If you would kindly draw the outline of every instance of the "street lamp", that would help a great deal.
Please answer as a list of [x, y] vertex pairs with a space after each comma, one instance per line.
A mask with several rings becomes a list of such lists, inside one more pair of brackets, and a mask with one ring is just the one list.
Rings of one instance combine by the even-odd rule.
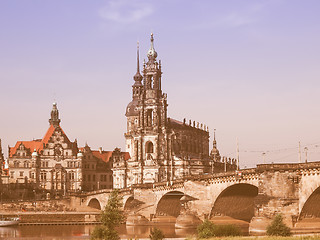
[[304, 148], [305, 152], [305, 163], [309, 162], [307, 160], [307, 154], [308, 148], [306, 147]]

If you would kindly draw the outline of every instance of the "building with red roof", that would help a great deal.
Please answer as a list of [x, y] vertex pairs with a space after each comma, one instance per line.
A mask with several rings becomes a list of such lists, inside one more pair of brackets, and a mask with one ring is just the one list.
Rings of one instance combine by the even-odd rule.
[[106, 188], [112, 188], [113, 184], [111, 166], [109, 160], [112, 153], [104, 151], [92, 151], [87, 144], [83, 149], [78, 148], [77, 140], [71, 142], [60, 125], [59, 112], [54, 102], [49, 121], [49, 127], [46, 133], [42, 139], [37, 139], [30, 141], [17, 141], [14, 147], [9, 147], [8, 159], [9, 167], [9, 182], [17, 184], [26, 184], [33, 189], [41, 189], [54, 194], [65, 194], [71, 192], [88, 191]]

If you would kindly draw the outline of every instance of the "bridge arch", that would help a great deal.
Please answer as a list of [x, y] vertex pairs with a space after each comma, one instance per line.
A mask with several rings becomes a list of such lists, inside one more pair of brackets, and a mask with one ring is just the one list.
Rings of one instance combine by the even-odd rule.
[[94, 208], [100, 210], [101, 210], [101, 205], [98, 199], [97, 198], [93, 198], [89, 200], [91, 201], [88, 202], [88, 206], [92, 208]]
[[302, 210], [307, 202], [310, 198], [313, 193], [320, 187], [320, 179], [319, 174], [320, 176], [319, 170], [311, 170], [307, 171], [303, 171], [301, 174], [301, 178], [299, 184], [299, 189], [300, 187], [299, 194], [299, 215], [301, 215], [302, 211]]
[[124, 199], [124, 205], [123, 206], [124, 210], [130, 210], [131, 209], [131, 205], [134, 199], [134, 198], [135, 197], [131, 196], [126, 199]]
[[185, 194], [183, 192], [179, 191], [170, 191], [163, 195], [159, 201], [156, 208], [156, 216], [169, 216], [178, 217], [178, 216], [180, 213], [181, 206], [180, 201], [181, 197]]
[[320, 218], [320, 203], [319, 205], [320, 199], [320, 186], [313, 191], [307, 199], [302, 208], [299, 219], [304, 218], [313, 217]]
[[224, 216], [228, 216], [236, 219], [243, 220], [249, 222], [254, 215], [254, 199], [258, 194], [258, 187], [251, 184], [243, 183], [240, 183], [229, 186], [220, 193], [215, 201], [213, 206], [211, 210], [210, 217], [219, 216], [223, 215]]

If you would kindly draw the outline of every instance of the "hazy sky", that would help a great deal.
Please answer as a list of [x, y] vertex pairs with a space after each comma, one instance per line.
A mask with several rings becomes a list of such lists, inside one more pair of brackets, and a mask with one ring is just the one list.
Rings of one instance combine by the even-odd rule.
[[[112, 150], [116, 147], [124, 148], [124, 134], [126, 126], [125, 109], [131, 98], [131, 87], [136, 69], [136, 41], [140, 41], [141, 59], [145, 58], [150, 45], [150, 31], [155, 34], [155, 47], [163, 68], [163, 91], [168, 94], [168, 116], [180, 120], [187, 118], [209, 125], [211, 137], [215, 127], [219, 150], [223, 156], [236, 157], [236, 139], [239, 138], [241, 166], [251, 167], [263, 162], [262, 152], [266, 152], [265, 162], [298, 162], [298, 141], [303, 147], [308, 146], [308, 160], [320, 160], [320, 0], [301, 1], [291, 0], [230, 0], [226, 1], [202, 0], [195, 1], [181, 0], [117, 0], [106, 1], [70, 0], [66, 1], [20, 0], [0, 0], [0, 111], [0, 136], [4, 150], [7, 156], [7, 145], [13, 146], [17, 140], [30, 140], [43, 137], [49, 126], [48, 120], [54, 99], [58, 102], [62, 127], [71, 140], [77, 138], [81, 147], [87, 142], [93, 149], [101, 146], [106, 150]], [[210, 138], [210, 150], [213, 143]], [[302, 160], [306, 159], [303, 151]]]

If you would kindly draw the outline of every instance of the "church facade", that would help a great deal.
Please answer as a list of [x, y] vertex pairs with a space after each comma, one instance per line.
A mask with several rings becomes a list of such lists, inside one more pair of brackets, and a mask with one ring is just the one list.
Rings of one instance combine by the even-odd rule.
[[[161, 61], [157, 59], [157, 52], [155, 51], [153, 34], [151, 34], [151, 45], [147, 55], [148, 61], [143, 63], [142, 75], [140, 72], [139, 59], [139, 46], [137, 50], [137, 71], [133, 78], [134, 82], [132, 86], [132, 100], [126, 108], [127, 130], [125, 134], [126, 150], [131, 157], [126, 161], [119, 151], [113, 155], [113, 168], [114, 188], [124, 188], [136, 184], [153, 183], [167, 181], [171, 181], [189, 176], [207, 174], [216, 171], [215, 162], [221, 162], [221, 158], [214, 139], [214, 148], [209, 155], [209, 131], [207, 126], [191, 121], [178, 121], [167, 116], [167, 94], [162, 92], [162, 80]], [[234, 168], [234, 163], [230, 160], [227, 164]]]

